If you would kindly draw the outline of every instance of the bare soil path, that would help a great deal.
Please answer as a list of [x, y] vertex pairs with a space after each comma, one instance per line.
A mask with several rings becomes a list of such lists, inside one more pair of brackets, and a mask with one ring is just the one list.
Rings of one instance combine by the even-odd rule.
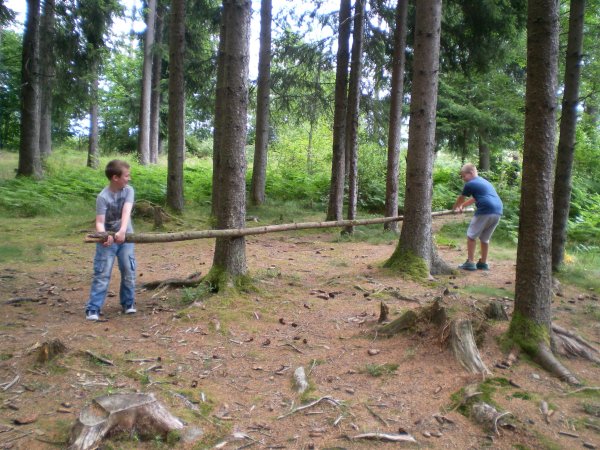
[[[192, 291], [169, 290], [140, 291], [136, 316], [121, 316], [117, 296], [107, 298], [101, 323], [85, 322], [83, 310], [88, 293], [94, 249], [76, 236], [51, 250], [45, 261], [34, 264], [7, 264], [0, 268], [0, 448], [38, 449], [65, 448], [65, 439], [81, 408], [99, 394], [122, 392], [152, 392], [177, 416], [202, 428], [206, 435], [195, 448], [208, 448], [227, 440], [223, 448], [386, 448], [407, 447], [430, 448], [583, 448], [584, 443], [600, 447], [600, 427], [587, 426], [600, 412], [598, 392], [564, 395], [572, 389], [523, 358], [506, 370], [495, 366], [505, 358], [498, 345], [507, 322], [492, 323], [479, 345], [483, 360], [493, 373], [493, 399], [500, 408], [513, 414], [514, 429], [502, 429], [495, 436], [452, 409], [452, 395], [468, 384], [483, 380], [465, 372], [433, 330], [424, 329], [386, 339], [374, 334], [381, 301], [388, 303], [394, 319], [400, 312], [426, 304], [448, 288], [452, 294], [444, 296], [445, 306], [462, 305], [476, 310], [491, 297], [502, 300], [512, 312], [514, 260], [494, 260], [490, 272], [461, 273], [425, 284], [403, 279], [380, 267], [393, 251], [395, 243], [336, 242], [336, 231], [273, 234], [247, 238], [248, 263], [256, 288], [239, 296], [217, 295], [193, 302]], [[212, 259], [212, 239], [168, 244], [136, 245], [139, 282], [180, 277], [209, 270]], [[597, 294], [565, 288], [561, 297], [555, 297], [555, 322], [575, 330], [597, 344], [600, 339], [600, 325], [587, 314], [599, 304]], [[402, 429], [414, 436], [418, 444], [401, 444], [348, 439], [366, 432], [398, 433]], [[45, 364], [36, 364], [36, 345], [58, 338], [68, 348], [66, 353]], [[600, 386], [600, 370], [591, 364], [573, 360], [565, 363], [590, 386]], [[165, 444], [128, 439], [111, 441], [106, 448], [161, 448]], [[293, 371], [302, 365], [310, 383], [309, 393], [297, 394], [293, 382]], [[443, 247], [439, 249], [445, 260], [456, 266], [464, 260], [463, 250]], [[287, 416], [296, 406], [329, 395], [341, 404], [322, 403]], [[543, 400], [555, 411], [546, 423], [539, 409]], [[118, 294], [119, 276], [116, 271], [110, 288]], [[88, 351], [114, 363], [109, 366], [89, 356]], [[233, 432], [245, 433], [249, 439], [232, 441]]]

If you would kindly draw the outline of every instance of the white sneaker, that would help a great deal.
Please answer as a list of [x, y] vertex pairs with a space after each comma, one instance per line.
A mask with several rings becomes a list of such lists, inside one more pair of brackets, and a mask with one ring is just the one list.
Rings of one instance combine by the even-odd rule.
[[99, 319], [99, 315], [96, 313], [87, 313], [86, 316], [86, 320], [91, 321], [98, 321]]
[[137, 311], [135, 307], [136, 306], [130, 306], [124, 310], [124, 314], [135, 314]]

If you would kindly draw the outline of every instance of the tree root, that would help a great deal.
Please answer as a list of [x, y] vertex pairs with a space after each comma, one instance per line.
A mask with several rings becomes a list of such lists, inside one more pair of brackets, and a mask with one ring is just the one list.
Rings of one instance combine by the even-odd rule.
[[581, 384], [577, 378], [559, 361], [548, 346], [544, 343], [538, 343], [537, 353], [533, 359], [546, 370], [560, 379], [572, 385], [579, 385]]
[[171, 287], [195, 287], [199, 285], [202, 281], [200, 277], [202, 272], [191, 273], [187, 278], [183, 279], [172, 278], [164, 280], [160, 280], [143, 283], [140, 287], [144, 289], [153, 290], [162, 288], [166, 286]]
[[580, 357], [600, 365], [600, 351], [580, 336], [572, 332], [557, 325], [553, 324], [552, 329], [553, 332], [552, 339], [553, 348], [561, 355], [569, 357], [573, 356]]

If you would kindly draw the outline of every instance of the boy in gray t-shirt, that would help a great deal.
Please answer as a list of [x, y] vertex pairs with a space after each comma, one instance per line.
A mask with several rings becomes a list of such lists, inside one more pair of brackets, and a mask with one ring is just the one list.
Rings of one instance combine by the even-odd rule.
[[119, 160], [112, 160], [107, 164], [105, 172], [110, 184], [101, 191], [96, 200], [96, 232], [114, 232], [114, 236], [110, 234], [105, 241], [96, 245], [96, 252], [94, 260], [94, 272], [89, 299], [86, 306], [86, 320], [97, 321], [106, 297], [115, 258], [117, 258], [119, 269], [121, 273], [120, 294], [120, 300], [122, 311], [126, 314], [132, 314], [136, 313], [135, 302], [135, 273], [136, 263], [134, 253], [134, 244], [125, 242], [125, 233], [132, 233], [131, 214], [134, 202], [134, 189], [128, 185], [130, 178], [130, 167], [127, 162]]

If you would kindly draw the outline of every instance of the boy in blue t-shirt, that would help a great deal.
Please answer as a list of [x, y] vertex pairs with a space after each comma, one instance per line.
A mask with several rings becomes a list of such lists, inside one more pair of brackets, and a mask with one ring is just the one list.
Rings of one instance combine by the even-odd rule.
[[[458, 267], [461, 269], [473, 271], [478, 269], [483, 270], [490, 270], [487, 261], [490, 239], [499, 221], [503, 211], [503, 204], [491, 183], [485, 179], [478, 176], [477, 168], [472, 164], [468, 163], [463, 166], [460, 173], [465, 184], [453, 207], [454, 212], [462, 212], [464, 208], [475, 202], [477, 209], [467, 231], [467, 250], [468, 254], [467, 261]], [[477, 237], [480, 241], [481, 257], [476, 264], [474, 260]]]
[[94, 260], [94, 272], [89, 299], [86, 306], [86, 320], [97, 321], [106, 297], [115, 257], [118, 261], [119, 269], [121, 273], [120, 294], [120, 301], [123, 313], [128, 314], [136, 314], [135, 301], [135, 277], [136, 262], [134, 254], [134, 244], [125, 242], [126, 233], [132, 233], [131, 214], [134, 202], [134, 189], [128, 185], [130, 178], [130, 167], [127, 162], [119, 160], [111, 160], [106, 167], [105, 172], [110, 184], [102, 190], [96, 199], [96, 232], [114, 232], [114, 236], [109, 235], [105, 241], [96, 245], [96, 252]]

